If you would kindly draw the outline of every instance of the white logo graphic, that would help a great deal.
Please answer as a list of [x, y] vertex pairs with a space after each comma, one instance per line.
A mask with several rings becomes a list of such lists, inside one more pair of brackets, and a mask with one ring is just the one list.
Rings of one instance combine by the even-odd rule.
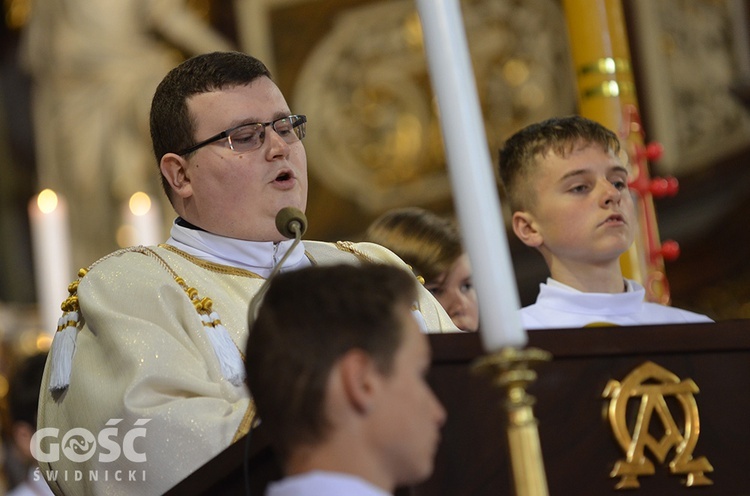
[[102, 430], [96, 436], [90, 431], [84, 428], [78, 427], [65, 432], [60, 441], [50, 440], [47, 452], [43, 451], [41, 446], [42, 440], [49, 438], [60, 439], [60, 429], [48, 427], [36, 431], [31, 440], [31, 449], [34, 457], [38, 462], [54, 463], [60, 460], [62, 450], [62, 456], [73, 462], [81, 463], [89, 460], [97, 454], [100, 463], [107, 463], [117, 461], [123, 454], [129, 462], [141, 463], [146, 462], [146, 454], [137, 452], [135, 448], [135, 439], [146, 437], [146, 430], [145, 425], [152, 419], [140, 419], [136, 420], [133, 427], [125, 432], [120, 443], [118, 439], [119, 429], [118, 425], [123, 419], [110, 419]]

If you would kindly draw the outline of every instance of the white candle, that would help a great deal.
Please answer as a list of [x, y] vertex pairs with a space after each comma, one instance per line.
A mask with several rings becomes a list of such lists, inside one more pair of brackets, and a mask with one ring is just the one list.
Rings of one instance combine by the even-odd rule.
[[163, 241], [160, 225], [161, 221], [161, 217], [160, 210], [157, 203], [152, 200], [149, 195], [143, 192], [137, 192], [132, 195], [127, 204], [123, 206], [123, 224], [118, 232], [118, 244], [124, 247], [142, 245], [146, 246], [155, 245]]
[[465, 244], [473, 267], [473, 277], [477, 290], [480, 314], [480, 330], [484, 347], [489, 353], [504, 347], [525, 347], [528, 338], [521, 324], [518, 292], [503, 222], [500, 203], [488, 147], [459, 4], [457, 0], [416, 0], [424, 34], [425, 46], [430, 75], [439, 106], [441, 125], [457, 214]]
[[67, 206], [64, 199], [51, 190], [45, 189], [31, 199], [29, 206], [29, 214], [34, 264], [35, 281], [40, 319], [43, 327], [49, 333], [55, 333], [58, 320], [62, 313], [60, 305], [68, 296], [67, 286], [76, 278], [71, 268], [70, 241], [68, 226]]

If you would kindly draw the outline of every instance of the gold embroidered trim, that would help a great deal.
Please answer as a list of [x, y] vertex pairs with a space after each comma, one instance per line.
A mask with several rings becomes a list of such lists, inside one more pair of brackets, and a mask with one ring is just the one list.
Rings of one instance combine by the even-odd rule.
[[[208, 319], [201, 318], [204, 327], [215, 328], [222, 325], [221, 320], [212, 308], [213, 302], [210, 297], [200, 298], [196, 289], [187, 285], [183, 278], [179, 276], [171, 266], [152, 248], [141, 246], [134, 246], [119, 250], [99, 259], [86, 269], [82, 268], [78, 273], [78, 279], [69, 285], [68, 290], [70, 295], [61, 306], [63, 311], [67, 313], [78, 310], [78, 304], [77, 289], [81, 279], [95, 266], [109, 258], [126, 253], [139, 253], [155, 259], [172, 277], [185, 293], [199, 315], [205, 315]], [[208, 269], [216, 268], [218, 272], [229, 274], [228, 268], [220, 265], [202, 261], [168, 245], [158, 245], [183, 257], [194, 263]], [[235, 275], [243, 275], [258, 278], [262, 277], [249, 271], [241, 269], [235, 269], [239, 272]], [[237, 344], [232, 342], [239, 352], [244, 363], [244, 354]], [[58, 325], [58, 331], [63, 329]]]
[[[69, 284], [68, 289], [69, 296], [61, 303], [61, 309], [64, 313], [64, 317], [69, 314], [73, 314], [73, 312], [78, 312], [80, 309], [78, 301], [77, 290], [81, 280], [90, 270], [100, 263], [112, 257], [131, 252], [144, 253], [146, 248], [139, 246], [135, 246], [116, 251], [109, 254], [92, 263], [89, 267], [79, 269], [77, 275], [77, 279]], [[68, 326], [63, 323], [58, 325], [57, 332], [61, 331]], [[75, 314], [76, 316], [74, 320], [77, 326], [79, 315]]]
[[159, 247], [174, 253], [184, 258], [194, 264], [211, 271], [227, 275], [232, 275], [262, 279], [264, 278], [250, 270], [227, 266], [199, 259], [173, 246], [165, 244], [160, 244]]
[[[245, 276], [254, 278], [263, 279], [263, 277], [249, 270], [232, 267], [214, 263], [199, 259], [171, 245], [165, 244], [160, 244], [159, 247], [172, 252], [205, 269], [224, 274], [230, 275]], [[310, 260], [313, 265], [317, 265], [317, 262], [313, 256], [307, 251], [305, 251], [305, 256]]]
[[[82, 268], [77, 272], [78, 279], [70, 283], [67, 289], [68, 289], [69, 296], [61, 303], [61, 310], [66, 313], [79, 311], [80, 308], [78, 302], [77, 291], [80, 281], [90, 269]], [[59, 332], [68, 326], [61, 321], [58, 325], [56, 331]]]
[[254, 425], [257, 415], [257, 413], [254, 401], [250, 399], [248, 407], [244, 415], [232, 440], [232, 443], [237, 442], [241, 438], [247, 434]]
[[373, 258], [369, 255], [359, 250], [355, 247], [353, 242], [349, 241], [337, 241], [335, 244], [338, 249], [352, 254], [359, 258], [361, 260], [372, 263], [378, 263], [378, 261]]

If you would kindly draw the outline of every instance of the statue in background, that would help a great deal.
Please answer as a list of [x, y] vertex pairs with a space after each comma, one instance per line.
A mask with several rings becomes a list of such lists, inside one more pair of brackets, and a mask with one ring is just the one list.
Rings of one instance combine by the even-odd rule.
[[32, 100], [39, 186], [53, 188], [67, 197], [71, 219], [72, 248], [74, 268], [83, 267], [115, 248], [115, 234], [120, 222], [121, 205], [136, 191], [144, 191], [156, 198], [165, 198], [159, 190], [158, 172], [150, 146], [148, 119], [151, 96], [162, 77], [187, 56], [218, 50], [232, 49], [232, 44], [189, 6], [186, 0], [56, 0], [34, 2], [31, 15], [22, 35], [21, 58], [33, 81]]

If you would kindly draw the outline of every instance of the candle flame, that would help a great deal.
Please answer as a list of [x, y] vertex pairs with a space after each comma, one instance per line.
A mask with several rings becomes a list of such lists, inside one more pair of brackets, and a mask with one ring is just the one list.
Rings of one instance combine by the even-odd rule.
[[38, 194], [37, 199], [37, 205], [40, 211], [45, 214], [48, 214], [52, 212], [57, 208], [58, 204], [58, 198], [55, 192], [50, 189], [44, 189]]
[[145, 215], [150, 211], [151, 207], [151, 199], [146, 193], [142, 192], [135, 192], [131, 197], [129, 201], [129, 208], [132, 213], [137, 216], [141, 216]]
[[39, 334], [36, 339], [36, 352], [48, 352], [51, 346], [52, 339], [53, 339], [51, 335], [47, 334]]

